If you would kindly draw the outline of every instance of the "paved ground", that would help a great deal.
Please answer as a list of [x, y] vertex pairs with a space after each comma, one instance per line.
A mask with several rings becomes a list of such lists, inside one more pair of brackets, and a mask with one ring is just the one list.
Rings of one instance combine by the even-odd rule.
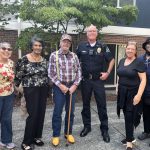
[[[93, 101], [91, 105], [92, 107], [91, 111], [92, 115], [92, 132], [87, 135], [86, 137], [82, 138], [79, 137], [79, 134], [83, 127], [80, 113], [81, 111], [81, 103], [77, 103], [76, 106], [75, 117], [74, 128], [73, 132], [76, 139], [76, 143], [73, 145], [69, 145], [69, 147], [65, 147], [65, 140], [63, 137], [63, 132], [62, 132], [61, 141], [61, 145], [56, 148], [53, 147], [50, 143], [50, 141], [52, 133], [51, 123], [52, 117], [52, 106], [47, 106], [47, 108], [45, 122], [43, 134], [43, 139], [45, 142], [45, 146], [41, 148], [35, 147], [35, 150], [55, 150], [53, 149], [62, 150], [113, 150], [125, 150], [125, 146], [121, 145], [120, 141], [124, 138], [124, 125], [123, 114], [121, 118], [122, 119], [118, 119], [116, 115], [116, 102], [112, 101], [114, 102], [108, 102], [109, 127], [110, 129], [109, 131], [111, 139], [111, 142], [108, 144], [104, 143], [101, 136], [99, 128], [99, 121], [98, 117], [96, 113], [93, 109], [97, 110], [94, 102]], [[20, 109], [18, 108], [14, 108], [13, 119], [13, 124], [14, 138], [13, 136], [14, 141], [17, 145], [17, 150], [20, 150], [20, 144], [22, 141], [24, 130], [25, 120], [20, 117]], [[142, 142], [138, 140], [137, 141], [135, 146], [134, 147], [135, 150], [149, 150], [148, 143], [150, 143], [150, 139]], [[142, 132], [143, 127], [141, 122], [139, 127], [136, 129], [135, 133], [135, 137]], [[63, 131], [63, 126], [64, 122], [63, 121], [62, 127], [62, 131]]]

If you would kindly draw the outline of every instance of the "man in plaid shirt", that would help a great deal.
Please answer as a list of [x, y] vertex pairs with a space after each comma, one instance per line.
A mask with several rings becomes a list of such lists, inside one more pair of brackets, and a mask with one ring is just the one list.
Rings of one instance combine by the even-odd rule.
[[[60, 142], [59, 138], [61, 129], [61, 122], [62, 120], [61, 115], [63, 110], [64, 104], [66, 113], [65, 118], [65, 126], [64, 133], [66, 138], [68, 138], [68, 142], [73, 143], [76, 141], [72, 135], [72, 129], [74, 117], [75, 99], [75, 92], [80, 82], [81, 78], [81, 69], [79, 61], [77, 55], [69, 50], [71, 46], [72, 39], [70, 35], [66, 34], [63, 34], [61, 38], [60, 43], [60, 47], [59, 51], [53, 52], [50, 57], [49, 64], [49, 68], [48, 70], [49, 76], [53, 83], [54, 101], [55, 104], [54, 109], [52, 121], [53, 134], [52, 143], [54, 146], [58, 146]], [[70, 127], [69, 134], [67, 137], [68, 121], [69, 106], [70, 96], [72, 93], [72, 103], [71, 108], [70, 123]]]

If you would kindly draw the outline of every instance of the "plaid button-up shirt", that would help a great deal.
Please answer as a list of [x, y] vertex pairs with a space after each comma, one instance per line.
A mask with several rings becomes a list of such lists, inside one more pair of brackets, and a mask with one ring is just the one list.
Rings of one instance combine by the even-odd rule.
[[[56, 64], [57, 58], [56, 58], [57, 53], [55, 52], [52, 53], [49, 60], [49, 64], [48, 75], [50, 79], [51, 79], [54, 84], [58, 86], [61, 82], [74, 82], [72, 83], [78, 86], [81, 80], [81, 69], [79, 61], [77, 55], [74, 53], [69, 51], [67, 54], [63, 54], [63, 51], [60, 49], [59, 48], [58, 55], [58, 68], [59, 68], [57, 71], [57, 62]], [[59, 76], [58, 74], [59, 72]]]

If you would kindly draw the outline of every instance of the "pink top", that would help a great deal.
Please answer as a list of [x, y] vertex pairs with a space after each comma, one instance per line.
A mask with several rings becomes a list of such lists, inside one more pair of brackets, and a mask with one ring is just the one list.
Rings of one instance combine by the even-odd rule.
[[0, 63], [0, 96], [7, 96], [13, 93], [14, 91], [13, 80], [14, 82], [14, 72], [13, 67], [14, 69], [14, 64], [12, 60], [8, 60], [8, 63], [6, 64]]

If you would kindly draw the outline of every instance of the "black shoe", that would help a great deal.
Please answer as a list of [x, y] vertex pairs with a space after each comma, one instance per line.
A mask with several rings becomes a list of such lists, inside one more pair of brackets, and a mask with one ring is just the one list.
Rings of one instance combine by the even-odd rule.
[[91, 128], [84, 127], [80, 134], [80, 137], [85, 137], [90, 131], [91, 133]]
[[29, 145], [27, 145], [23, 143], [21, 145], [22, 150], [33, 150], [33, 148]]
[[143, 132], [142, 133], [142, 134], [138, 136], [139, 141], [140, 140], [144, 140], [148, 138], [150, 138], [150, 134]]
[[132, 150], [132, 148], [131, 147], [127, 147], [126, 150]]
[[[127, 143], [126, 139], [124, 139], [120, 142], [124, 145], [127, 145]], [[132, 143], [135, 143], [136, 141], [135, 137], [134, 139], [133, 137]]]
[[35, 137], [34, 142], [34, 144], [38, 146], [43, 146], [44, 144], [44, 142], [40, 139], [36, 139]]
[[108, 133], [108, 131], [104, 131], [102, 132], [103, 140], [107, 143], [111, 142], [110, 141], [110, 137]]

